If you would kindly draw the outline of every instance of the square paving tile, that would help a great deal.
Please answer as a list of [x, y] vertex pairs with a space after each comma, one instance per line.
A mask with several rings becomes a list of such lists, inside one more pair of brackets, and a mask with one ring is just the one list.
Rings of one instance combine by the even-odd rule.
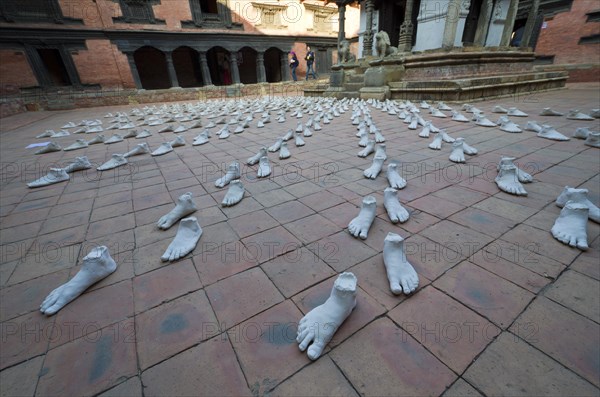
[[550, 395], [567, 395], [590, 396], [597, 395], [597, 389], [593, 386], [543, 353], [511, 334], [504, 332], [485, 350], [469, 368], [463, 376], [468, 382], [487, 395], [533, 396]]
[[289, 223], [284, 226], [288, 230], [300, 240], [304, 243], [310, 243], [331, 235], [338, 231], [340, 228], [319, 214], [315, 214]]
[[509, 326], [512, 322], [533, 298], [533, 294], [469, 262], [465, 261], [450, 270], [434, 282], [434, 286], [444, 291], [460, 302], [491, 320], [497, 325], [504, 329]]
[[[0, 393], [5, 396], [34, 396], [38, 377], [40, 373], [45, 356], [39, 356], [23, 363], [0, 372]], [[30, 382], [24, 382], [23, 379], [28, 379], [33, 380]]]
[[428, 286], [400, 304], [388, 314], [390, 318], [421, 343], [438, 358], [457, 373], [462, 373], [477, 355], [499, 334], [500, 330], [490, 322], [433, 287]]
[[600, 281], [591, 278], [571, 270], [567, 270], [547, 289], [543, 292], [545, 296], [578, 313], [598, 323], [600, 322]]
[[280, 224], [264, 211], [260, 210], [228, 220], [229, 224], [238, 235], [240, 238], [244, 238], [253, 234], [278, 226]]
[[253, 235], [241, 240], [245, 248], [249, 258], [260, 263], [263, 263], [280, 255], [297, 249], [301, 247], [302, 243], [293, 235], [289, 231], [282, 227], [277, 227]]
[[415, 340], [405, 334], [390, 320], [386, 318], [381, 318], [370, 324], [351, 337], [348, 341], [331, 352], [330, 356], [352, 384], [361, 395], [391, 396], [439, 395], [456, 379], [456, 375]]
[[293, 200], [295, 201], [289, 201], [266, 209], [267, 214], [268, 213], [279, 222], [283, 224], [302, 218], [315, 213], [314, 211], [299, 201]]
[[368, 258], [377, 254], [377, 251], [370, 247], [362, 240], [356, 238], [349, 234], [347, 230], [343, 230], [335, 234], [318, 240], [306, 246], [330, 266], [338, 272], [341, 272]]
[[253, 268], [220, 281], [207, 287], [206, 292], [223, 330], [227, 329], [282, 301], [283, 297], [277, 289], [260, 268]]

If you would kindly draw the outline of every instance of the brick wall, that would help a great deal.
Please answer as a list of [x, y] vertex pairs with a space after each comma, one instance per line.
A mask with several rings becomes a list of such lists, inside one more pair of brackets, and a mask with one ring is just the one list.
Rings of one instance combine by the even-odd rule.
[[81, 50], [72, 56], [81, 80], [82, 84], [99, 84], [104, 88], [113, 88], [117, 87], [130, 88], [134, 88], [135, 86], [126, 55], [120, 52], [115, 45], [112, 45], [109, 40], [86, 40], [87, 50]]
[[24, 52], [12, 50], [0, 50], [0, 94], [10, 93], [12, 87], [28, 87], [37, 85], [37, 80], [30, 67]]
[[551, 19], [546, 21], [547, 27], [541, 30], [538, 42], [535, 50], [537, 55], [554, 55], [554, 65], [568, 65], [571, 77], [568, 81], [598, 81], [598, 73], [600, 66], [600, 43], [590, 44], [578, 44], [580, 38], [600, 33], [600, 22], [586, 22], [587, 18], [586, 12], [600, 10], [600, 2], [596, 0], [574, 0], [570, 11], [557, 14]]

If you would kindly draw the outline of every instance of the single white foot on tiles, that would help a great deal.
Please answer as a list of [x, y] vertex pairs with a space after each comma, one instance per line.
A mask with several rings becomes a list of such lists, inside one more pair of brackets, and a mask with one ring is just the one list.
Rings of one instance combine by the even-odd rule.
[[283, 140], [284, 139], [280, 138], [276, 141], [276, 143], [269, 147], [268, 150], [270, 152], [275, 152], [279, 150], [283, 142]]
[[[313, 134], [309, 127], [305, 127], [304, 131], [303, 132], [303, 136], [306, 137], [311, 137]], [[321, 130], [321, 127], [317, 125], [319, 124], [317, 123], [315, 123], [315, 125], [314, 130], [316, 131]], [[319, 128], [316, 127], [318, 126]]]
[[364, 149], [358, 152], [358, 156], [361, 157], [366, 157], [370, 155], [370, 154], [374, 152], [375, 144], [375, 140], [368, 140], [367, 144]]
[[388, 165], [386, 175], [389, 183], [392, 188], [399, 189], [403, 189], [407, 184], [406, 180], [400, 176], [397, 170], [397, 163], [393, 163]]
[[241, 181], [238, 179], [233, 181], [229, 184], [229, 188], [222, 202], [222, 207], [232, 206], [240, 202], [244, 196], [245, 190]]
[[46, 131], [36, 136], [36, 138], [43, 138], [52, 137], [55, 133], [55, 131], [51, 130], [46, 130]]
[[66, 283], [55, 289], [49, 294], [40, 306], [40, 311], [47, 315], [53, 315], [66, 305], [75, 299], [89, 287], [108, 276], [116, 270], [117, 266], [115, 262], [111, 257], [106, 246], [101, 246], [92, 249], [83, 259], [83, 263], [81, 268], [73, 278]]
[[279, 159], [286, 159], [290, 157], [291, 155], [287, 145], [287, 142], [283, 142], [280, 148], [279, 155]]
[[170, 144], [173, 148], [183, 146], [185, 146], [186, 143], [183, 137], [181, 136], [177, 136], [174, 140], [170, 142]]
[[589, 136], [590, 132], [590, 131], [588, 127], [580, 127], [576, 129], [577, 130], [573, 133], [572, 137], [579, 139], [585, 139]]
[[133, 138], [137, 137], [138, 133], [136, 130], [130, 130], [122, 137], [126, 139], [129, 138]]
[[230, 164], [227, 171], [225, 175], [215, 181], [215, 186], [221, 188], [229, 184], [232, 180], [240, 178], [240, 167], [239, 162], [235, 161]]
[[[533, 181], [533, 177], [529, 174], [523, 171], [517, 167], [516, 171], [519, 182], [524, 183], [529, 183]], [[502, 157], [497, 167], [498, 172], [499, 171], [501, 166], [505, 165], [512, 166], [516, 166], [514, 163], [515, 158], [513, 157]]]
[[492, 112], [495, 113], [504, 113], [504, 114], [508, 113], [508, 110], [499, 105], [497, 105], [493, 107]]
[[361, 135], [360, 140], [358, 144], [358, 146], [362, 147], [366, 147], [369, 141], [368, 134], [365, 132], [364, 131]]
[[456, 163], [464, 163], [465, 159], [463, 147], [463, 141], [461, 140], [456, 140], [456, 141], [452, 143], [452, 149], [451, 153], [449, 157], [449, 160]]
[[48, 174], [34, 181], [27, 184], [29, 188], [34, 188], [46, 186], [64, 181], [71, 179], [69, 175], [64, 169], [60, 168], [50, 168]]
[[227, 139], [230, 135], [229, 129], [226, 125], [220, 132], [219, 137], [219, 139]]
[[77, 139], [74, 143], [68, 146], [63, 149], [65, 151], [70, 151], [79, 149], [86, 148], [89, 146], [88, 142], [83, 139]]
[[128, 162], [126, 158], [121, 154], [112, 154], [112, 155], [111, 159], [106, 162], [98, 167], [97, 168], [98, 171], [104, 171], [116, 168], [123, 165], [128, 164]]
[[260, 158], [264, 156], [267, 156], [267, 149], [266, 147], [262, 147], [255, 155], [249, 158], [248, 157], [247, 164], [249, 165], [253, 165], [259, 162]]
[[441, 133], [439, 133], [435, 135], [433, 141], [427, 146], [431, 149], [435, 150], [439, 150], [441, 149], [443, 140], [442, 137]]
[[550, 108], [544, 108], [540, 113], [541, 116], [563, 116], [563, 113], [555, 111]]
[[283, 141], [287, 141], [293, 138], [294, 134], [294, 131], [291, 129], [289, 129], [283, 137], [282, 136]]
[[460, 137], [458, 138], [456, 138], [455, 142], [462, 142], [463, 150], [464, 153], [468, 155], [476, 155], [478, 152], [479, 151], [475, 148], [469, 145], [465, 142], [464, 138]]
[[150, 153], [150, 150], [147, 143], [143, 143], [136, 145], [133, 149], [123, 155], [125, 156], [123, 157], [127, 158], [132, 156], [145, 154]]
[[36, 155], [42, 154], [59, 151], [63, 150], [62, 149], [62, 148], [58, 143], [54, 142], [49, 142], [49, 143], [38, 150], [33, 154], [37, 154]]
[[567, 137], [552, 127], [548, 125], [543, 125], [542, 130], [537, 133], [537, 136], [542, 138], [559, 141], [567, 141], [571, 139]]
[[176, 204], [175, 208], [165, 215], [160, 218], [157, 223], [158, 228], [165, 230], [169, 228], [178, 221], [186, 216], [191, 214], [197, 210], [197, 206], [193, 200], [192, 193], [188, 192], [179, 197]]
[[600, 148], [600, 132], [590, 132], [584, 143], [586, 145], [591, 147]]
[[184, 218], [180, 221], [178, 230], [174, 239], [170, 244], [165, 252], [161, 257], [161, 261], [174, 261], [182, 258], [193, 250], [196, 246], [203, 232], [195, 217], [187, 217], [189, 218]]
[[381, 143], [385, 142], [385, 138], [384, 137], [378, 129], [375, 133], [375, 140], [377, 143]]
[[358, 216], [356, 217], [350, 222], [348, 227], [349, 233], [355, 237], [359, 237], [363, 240], [367, 238], [369, 230], [373, 222], [376, 215], [376, 199], [372, 196], [366, 196], [362, 201], [362, 206]]
[[367, 178], [371, 179], [375, 179], [377, 177], [381, 170], [383, 166], [385, 159], [384, 157], [379, 157], [375, 156], [372, 165], [363, 172], [363, 175]]
[[122, 136], [118, 134], [113, 134], [109, 139], [105, 140], [104, 144], [111, 144], [121, 142], [124, 140]]
[[407, 260], [404, 250], [403, 242], [404, 240], [400, 235], [389, 232], [384, 241], [383, 256], [385, 266], [391, 291], [397, 295], [403, 293], [407, 295], [415, 291], [419, 283], [418, 275], [411, 264]]
[[76, 157], [76, 159], [71, 163], [67, 165], [64, 169], [66, 173], [71, 173], [77, 171], [84, 170], [92, 168], [91, 164], [86, 156], [81, 156], [83, 157]]
[[464, 122], [469, 122], [469, 119], [462, 114], [458, 111], [452, 111], [452, 119], [453, 121]]
[[520, 117], [527, 117], [528, 115], [527, 113], [523, 112], [518, 109], [514, 107], [510, 107], [507, 112], [507, 113], [509, 116]]
[[587, 223], [589, 208], [584, 204], [568, 201], [564, 206], [554, 224], [551, 230], [552, 235], [558, 240], [573, 247], [576, 247], [582, 250], [586, 250], [589, 248], [587, 242]]
[[172, 143], [166, 142], [160, 145], [156, 150], [151, 153], [152, 156], [158, 156], [166, 154], [173, 151], [173, 148], [171, 144]]
[[387, 159], [386, 148], [386, 144], [382, 144], [384, 143], [376, 145], [375, 157], [381, 157], [385, 160]]
[[302, 133], [296, 133], [295, 136], [295, 143], [296, 147], [300, 147], [305, 145], [305, 142], [302, 137]]
[[302, 132], [304, 130], [303, 123], [300, 121], [298, 121], [297, 124], [295, 131], [298, 132]]
[[88, 145], [98, 144], [106, 142], [105, 141], [105, 137], [103, 134], [99, 134], [89, 141], [87, 141]]
[[441, 130], [439, 134], [444, 142], [448, 143], [452, 143], [455, 142], [455, 138], [451, 137], [445, 130]]
[[422, 138], [428, 138], [430, 135], [431, 129], [430, 131], [431, 126], [431, 122], [429, 121], [427, 121], [425, 125], [422, 129], [418, 136]]
[[566, 186], [556, 200], [556, 205], [562, 208], [569, 201], [570, 201], [587, 206], [589, 209], [589, 219], [597, 223], [600, 223], [600, 209], [588, 199], [588, 189], [581, 189], [573, 188]]
[[339, 275], [335, 282], [329, 297], [323, 304], [313, 309], [304, 316], [299, 322], [296, 341], [299, 343], [299, 350], [304, 351], [308, 348], [308, 357], [312, 360], [316, 360], [322, 353], [325, 347], [340, 326], [350, 314], [356, 305], [357, 283], [357, 279], [353, 273], [345, 272]]
[[201, 145], [205, 144], [209, 142], [208, 135], [208, 131], [204, 131], [195, 137], [193, 142], [192, 145], [195, 146]]
[[517, 167], [513, 165], [506, 164], [500, 166], [499, 172], [495, 180], [496, 183], [501, 190], [510, 194], [522, 196], [526, 196], [527, 193], [522, 185], [519, 181], [517, 174]]
[[588, 121], [592, 121], [595, 119], [594, 118], [588, 115], [583, 113], [576, 109], [572, 109], [571, 111], [570, 109], [566, 117], [568, 119], [577, 120]]
[[384, 190], [384, 206], [392, 223], [402, 223], [409, 219], [409, 215], [408, 211], [400, 204], [397, 195], [397, 190], [393, 188], [389, 187]]
[[535, 121], [528, 121], [525, 127], [525, 130], [536, 132], [536, 133], [542, 131], [542, 126], [540, 125]]
[[271, 174], [271, 170], [269, 161], [267, 156], [262, 156], [259, 161], [259, 165], [257, 173], [258, 177], [266, 177], [270, 175]]

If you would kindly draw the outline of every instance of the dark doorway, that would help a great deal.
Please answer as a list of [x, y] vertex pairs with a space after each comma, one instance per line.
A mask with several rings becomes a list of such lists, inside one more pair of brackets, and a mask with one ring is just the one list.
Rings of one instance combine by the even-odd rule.
[[477, 28], [477, 27], [482, 5], [482, 0], [471, 0], [469, 11], [466, 17], [465, 22], [462, 39], [463, 46], [473, 46]]
[[165, 54], [161, 51], [153, 47], [146, 46], [140, 48], [134, 52], [134, 60], [136, 64], [143, 89], [165, 89], [171, 87], [166, 60]]
[[46, 69], [51, 85], [56, 86], [68, 86], [72, 84], [59, 50], [57, 49], [51, 49], [41, 48], [37, 50], [39, 55]]
[[214, 85], [228, 85], [232, 84], [232, 80], [230, 66], [230, 59], [228, 51], [221, 47], [212, 47], [207, 53], [207, 59], [212, 81]]
[[173, 64], [176, 71], [179, 86], [184, 88], [189, 87], [198, 87], [203, 85], [200, 69], [199, 58], [198, 52], [189, 47], [183, 46], [174, 50], [172, 53]]
[[404, 17], [405, 4], [405, 0], [395, 0], [391, 1], [381, 1], [379, 4], [379, 30], [387, 32], [390, 39], [391, 45], [397, 47], [399, 42], [400, 27], [401, 27]]
[[266, 79], [268, 83], [278, 82], [282, 81], [281, 68], [281, 57], [282, 51], [276, 48], [272, 47], [267, 50], [264, 55], [264, 60], [266, 75]]
[[257, 54], [255, 50], [249, 47], [244, 47], [239, 51], [238, 55], [239, 69], [240, 79], [241, 83], [246, 84], [254, 84], [258, 82], [257, 75]]
[[218, 13], [217, 2], [216, 0], [200, 0], [200, 7], [203, 14], [216, 14]]

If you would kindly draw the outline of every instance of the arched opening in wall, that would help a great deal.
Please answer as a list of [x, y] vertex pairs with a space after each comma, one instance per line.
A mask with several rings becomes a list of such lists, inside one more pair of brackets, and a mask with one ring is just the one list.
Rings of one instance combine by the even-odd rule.
[[240, 77], [241, 83], [246, 84], [254, 84], [258, 82], [257, 75], [257, 52], [253, 49], [249, 47], [243, 47], [238, 53], [238, 66]]
[[264, 58], [264, 62], [266, 74], [266, 81], [270, 83], [282, 81], [281, 68], [281, 59], [282, 51], [274, 47], [272, 47], [265, 51]]
[[69, 77], [64, 63], [58, 49], [46, 48], [39, 48], [37, 51], [43, 63], [50, 81], [53, 86], [66, 86], [73, 85]]
[[482, 0], [471, 0], [468, 13], [466, 17], [463, 31], [462, 40], [463, 46], [470, 46], [474, 44], [475, 37], [482, 6]]
[[165, 54], [161, 51], [153, 47], [145, 46], [138, 49], [134, 52], [134, 59], [143, 89], [165, 89], [171, 87], [166, 60]]
[[228, 85], [232, 84], [232, 80], [230, 66], [230, 62], [229, 51], [221, 47], [213, 47], [209, 50], [208, 50], [206, 55], [212, 81], [214, 85]]
[[200, 69], [199, 56], [197, 51], [186, 46], [176, 48], [172, 53], [173, 64], [177, 75], [179, 86], [184, 88], [189, 87], [198, 87], [203, 85]]

